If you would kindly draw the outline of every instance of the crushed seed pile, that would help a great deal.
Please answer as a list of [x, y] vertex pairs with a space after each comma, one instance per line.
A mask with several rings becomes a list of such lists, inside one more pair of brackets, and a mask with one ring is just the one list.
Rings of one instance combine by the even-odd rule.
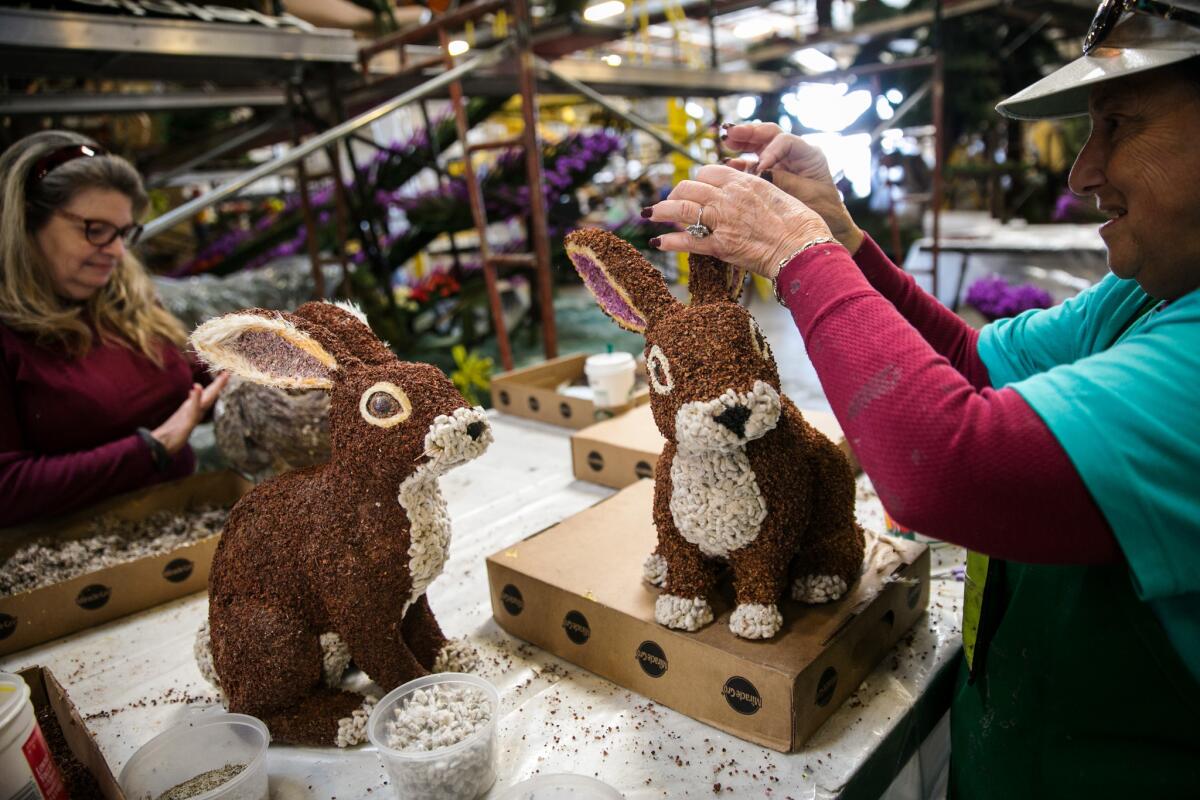
[[118, 564], [163, 553], [221, 532], [230, 510], [210, 504], [185, 511], [164, 510], [156, 512], [141, 521], [125, 521], [109, 515], [93, 521], [85, 538], [64, 542], [47, 536], [21, 548], [0, 567], [0, 597], [33, 590]]
[[[492, 719], [491, 702], [483, 692], [473, 687], [450, 684], [436, 684], [428, 689], [417, 690], [394, 710], [394, 718], [385, 724], [387, 746], [403, 752], [416, 754], [435, 751], [461, 743], [489, 725]], [[411, 759], [389, 758], [389, 770], [402, 797], [417, 797], [433, 800], [475, 797], [493, 783], [495, 778], [495, 737], [485, 736], [445, 758]]]
[[159, 796], [156, 800], [186, 800], [216, 789], [234, 778], [245, 769], [246, 764], [226, 764], [224, 767], [208, 771], [195, 776], [182, 783], [178, 784]]

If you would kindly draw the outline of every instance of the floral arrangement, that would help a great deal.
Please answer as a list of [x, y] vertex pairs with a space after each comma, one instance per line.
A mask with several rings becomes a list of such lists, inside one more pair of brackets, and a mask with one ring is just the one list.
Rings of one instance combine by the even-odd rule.
[[990, 320], [1014, 316], [1026, 310], [1038, 308], [1047, 308], [1053, 305], [1053, 298], [1048, 292], [1032, 284], [1011, 285], [1001, 277], [992, 276], [979, 279], [969, 287], [965, 301]]

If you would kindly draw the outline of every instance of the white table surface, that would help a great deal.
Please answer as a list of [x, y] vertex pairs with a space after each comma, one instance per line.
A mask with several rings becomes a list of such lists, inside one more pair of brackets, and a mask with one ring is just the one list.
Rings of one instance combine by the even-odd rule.
[[[495, 443], [483, 457], [441, 478], [453, 523], [453, 537], [445, 572], [428, 590], [431, 604], [447, 636], [468, 636], [484, 657], [483, 675], [498, 687], [501, 697], [499, 777], [491, 794], [536, 774], [570, 772], [594, 776], [614, 786], [628, 798], [711, 797], [719, 783], [721, 795], [813, 799], [836, 795], [867, 761], [960, 648], [961, 549], [935, 544], [929, 611], [800, 752], [785, 755], [739, 740], [623, 689], [506, 634], [492, 620], [484, 557], [578, 512], [612, 494], [612, 490], [572, 478], [568, 430], [492, 413]], [[207, 612], [207, 595], [198, 594], [0, 659], [0, 670], [13, 671], [38, 663], [51, 669], [67, 690], [116, 775], [140, 744], [190, 714], [207, 713], [219, 702], [199, 673], [192, 658], [192, 638]], [[277, 746], [269, 751], [273, 799], [390, 797], [384, 771], [371, 747], [314, 749]], [[882, 510], [867, 480], [860, 476], [858, 514], [864, 528], [883, 530]]]

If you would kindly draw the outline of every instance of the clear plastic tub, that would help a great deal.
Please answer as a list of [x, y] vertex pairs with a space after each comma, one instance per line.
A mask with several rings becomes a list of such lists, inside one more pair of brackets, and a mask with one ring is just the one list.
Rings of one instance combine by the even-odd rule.
[[623, 795], [612, 787], [591, 777], [569, 774], [552, 774], [538, 776], [511, 787], [498, 795], [494, 800], [622, 800]]
[[[424, 800], [469, 800], [485, 793], [495, 781], [498, 750], [496, 728], [500, 695], [491, 683], [473, 675], [460, 673], [440, 673], [419, 678], [402, 685], [384, 696], [373, 710], [368, 721], [368, 735], [391, 777], [391, 784], [401, 799], [420, 798]], [[411, 750], [404, 751], [388, 746], [387, 724], [395, 719], [395, 710], [406, 705], [412, 694], [421, 689], [429, 689], [437, 685], [464, 686], [478, 690], [485, 696], [491, 711], [489, 721], [466, 738], [452, 745], [428, 751]]]
[[269, 794], [266, 755], [270, 740], [267, 728], [260, 720], [244, 714], [217, 713], [198, 715], [159, 734], [138, 749], [121, 771], [119, 783], [128, 800], [156, 800], [167, 791], [196, 777], [235, 764], [246, 765], [240, 773], [215, 788], [191, 796], [190, 800], [268, 800]]

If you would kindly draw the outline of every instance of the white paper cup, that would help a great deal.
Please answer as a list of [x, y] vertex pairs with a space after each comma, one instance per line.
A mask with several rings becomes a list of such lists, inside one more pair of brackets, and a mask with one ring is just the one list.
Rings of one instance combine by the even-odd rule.
[[0, 798], [18, 797], [33, 800], [67, 800], [67, 794], [62, 780], [37, 723], [29, 687], [19, 675], [0, 672]]
[[617, 790], [602, 782], [590, 777], [571, 774], [553, 774], [538, 776], [511, 787], [500, 794], [495, 800], [622, 800], [623, 796]]
[[[499, 709], [499, 694], [491, 683], [474, 675], [463, 673], [440, 673], [419, 678], [404, 684], [385, 695], [374, 708], [368, 720], [368, 736], [391, 777], [391, 785], [401, 799], [419, 798], [426, 800], [470, 800], [484, 794], [495, 781], [498, 752], [496, 728]], [[453, 745], [429, 751], [401, 751], [388, 746], [387, 723], [395, 719], [395, 710], [403, 705], [415, 691], [441, 685], [456, 685], [474, 688], [487, 698], [491, 712], [489, 722], [469, 736]]]
[[268, 800], [269, 785], [266, 757], [270, 736], [264, 723], [250, 715], [225, 713], [203, 713], [172, 727], [151, 739], [137, 750], [121, 771], [119, 783], [128, 800], [153, 800], [172, 788], [206, 772], [221, 769], [230, 764], [245, 764], [244, 769], [230, 780], [211, 790], [195, 796], [192, 800]]
[[589, 384], [593, 391], [593, 403], [597, 408], [606, 409], [618, 408], [628, 405], [635, 383], [636, 362], [631, 354], [623, 352], [615, 352], [589, 356], [585, 362], [584, 370]]

